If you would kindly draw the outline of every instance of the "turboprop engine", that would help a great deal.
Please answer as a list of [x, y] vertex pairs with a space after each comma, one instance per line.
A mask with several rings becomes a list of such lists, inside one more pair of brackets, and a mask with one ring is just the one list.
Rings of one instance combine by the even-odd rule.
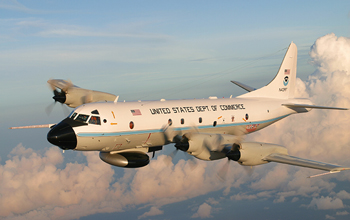
[[206, 160], [214, 160], [221, 159], [226, 157], [231, 160], [236, 161], [242, 165], [247, 166], [253, 166], [268, 163], [268, 161], [264, 159], [271, 154], [276, 153], [288, 155], [287, 149], [282, 146], [273, 144], [254, 142], [240, 142], [238, 137], [232, 135], [218, 134], [194, 133], [188, 133], [183, 136], [181, 140], [175, 144], [175, 147], [183, 151], [185, 151], [199, 159]]
[[96, 102], [101, 101], [113, 101], [118, 97], [112, 94], [103, 92], [91, 90], [81, 88], [74, 85], [69, 81], [58, 79], [51, 79], [47, 81], [49, 85], [54, 94], [53, 98], [56, 102], [60, 102], [61, 104], [65, 104], [70, 107], [74, 108], [86, 103]]
[[271, 154], [276, 153], [282, 154], [284, 155], [288, 155], [288, 152], [286, 148], [282, 146], [273, 144], [254, 142], [242, 142], [242, 143], [230, 145], [226, 145], [223, 151], [226, 152], [226, 156], [230, 159], [236, 161], [242, 165], [247, 166], [253, 166], [267, 163], [270, 162], [264, 159]]

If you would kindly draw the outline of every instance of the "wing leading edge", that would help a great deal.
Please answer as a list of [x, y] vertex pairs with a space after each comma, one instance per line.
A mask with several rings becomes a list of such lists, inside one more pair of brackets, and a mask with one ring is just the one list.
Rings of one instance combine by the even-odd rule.
[[[276, 162], [281, 163], [298, 166], [316, 169], [327, 171], [329, 171], [330, 172], [326, 174], [335, 173], [337, 173], [341, 171], [348, 170], [350, 170], [350, 167], [345, 167], [332, 164], [324, 163], [322, 162], [305, 159], [293, 156], [276, 153], [274, 153], [265, 157], [264, 160], [270, 162]], [[309, 176], [312, 177], [318, 176], [320, 175], [316, 175], [314, 176]]]
[[323, 109], [340, 110], [350, 110], [347, 108], [332, 107], [322, 106], [312, 105], [302, 104], [298, 104], [288, 103], [286, 104], [282, 104], [282, 106], [285, 106], [289, 108], [308, 108]]

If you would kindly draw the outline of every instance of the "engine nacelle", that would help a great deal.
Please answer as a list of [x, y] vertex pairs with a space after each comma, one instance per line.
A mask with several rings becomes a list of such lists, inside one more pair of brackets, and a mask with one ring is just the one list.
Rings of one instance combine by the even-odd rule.
[[100, 155], [101, 160], [111, 165], [118, 166], [118, 167], [135, 168], [142, 167], [148, 165], [150, 161], [148, 155], [144, 153], [140, 152], [126, 152], [116, 153], [112, 154], [108, 152], [100, 152], [99, 157]]
[[118, 97], [114, 95], [109, 93], [108, 93], [91, 90], [81, 88], [76, 86], [72, 84], [72, 82], [60, 79], [51, 79], [46, 82], [48, 82], [54, 94], [53, 99], [57, 102], [59, 102], [73, 108], [77, 107], [83, 104], [88, 103], [102, 101], [113, 101]]
[[232, 135], [218, 134], [196, 133], [190, 133], [186, 134], [186, 138], [188, 138], [188, 148], [186, 151], [190, 154], [194, 156], [199, 159], [206, 160], [214, 160], [221, 159], [226, 157], [225, 153], [219, 151], [222, 147], [223, 144], [228, 143], [233, 143], [237, 141], [237, 137], [236, 137]]
[[101, 101], [114, 101], [116, 98], [116, 96], [108, 93], [85, 89], [76, 87], [73, 87], [68, 90], [66, 94], [65, 93], [66, 98], [64, 102], [67, 106], [74, 108], [86, 103], [96, 102]]
[[288, 152], [286, 148], [282, 146], [273, 144], [254, 142], [242, 142], [244, 143], [240, 143], [238, 148], [232, 151], [231, 151], [227, 154], [228, 158], [238, 162], [242, 165], [247, 166], [253, 166], [268, 163], [268, 161], [264, 160], [265, 157], [273, 153], [288, 154]]

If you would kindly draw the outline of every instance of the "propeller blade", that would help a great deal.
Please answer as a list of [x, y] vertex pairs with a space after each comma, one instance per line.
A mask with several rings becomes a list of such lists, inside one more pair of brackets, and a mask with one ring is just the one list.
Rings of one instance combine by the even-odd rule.
[[52, 103], [46, 107], [45, 111], [48, 116], [50, 115], [56, 103], [57, 102], [54, 102]]
[[62, 104], [61, 105], [64, 113], [64, 117], [67, 117], [70, 113], [70, 111], [66, 105]]
[[189, 165], [190, 165], [192, 171], [193, 170], [197, 167], [197, 164], [198, 166], [197, 159], [193, 156], [191, 155], [186, 152], [184, 152], [186, 159], [187, 160]]
[[251, 166], [243, 166], [245, 171], [248, 175], [248, 176], [252, 176], [253, 172], [254, 172], [254, 168]]
[[227, 179], [226, 178], [228, 171], [230, 163], [230, 162], [229, 158], [227, 161], [219, 171], [218, 170], [217, 176], [219, 179], [220, 180], [223, 182]]
[[168, 155], [167, 156], [165, 159], [165, 162], [167, 166], [170, 166], [171, 162], [175, 161], [174, 160], [174, 158], [178, 151], [177, 147], [174, 151], [173, 151]]

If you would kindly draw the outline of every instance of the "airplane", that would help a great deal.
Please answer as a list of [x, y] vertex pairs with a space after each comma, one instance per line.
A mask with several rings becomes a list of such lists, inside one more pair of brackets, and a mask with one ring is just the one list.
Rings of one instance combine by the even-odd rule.
[[149, 165], [150, 159], [147, 153], [162, 150], [164, 145], [174, 143], [176, 150], [181, 150], [201, 160], [212, 161], [226, 158], [235, 161], [244, 166], [254, 166], [274, 162], [328, 171], [322, 175], [350, 169], [350, 167], [342, 166], [305, 159], [289, 155], [286, 148], [275, 144], [256, 142], [242, 142], [242, 137], [247, 134], [258, 131], [292, 114], [308, 112], [313, 109], [349, 110], [346, 108], [330, 107], [314, 105], [310, 100], [295, 97], [295, 89], [297, 66], [297, 46], [292, 42], [289, 46], [278, 71], [273, 80], [264, 87], [256, 89], [236, 81], [231, 81], [248, 92], [234, 98], [224, 98], [210, 97], [206, 99], [171, 100], [125, 102], [118, 102], [118, 96], [106, 93], [79, 88], [69, 81], [52, 79], [48, 81], [54, 93], [54, 100], [75, 108], [69, 116], [56, 124], [15, 127], [10, 129], [24, 128], [45, 127], [51, 128], [46, 137], [48, 141], [64, 150], [87, 151], [99, 151], [101, 160], [115, 166], [127, 168], [137, 168]]

